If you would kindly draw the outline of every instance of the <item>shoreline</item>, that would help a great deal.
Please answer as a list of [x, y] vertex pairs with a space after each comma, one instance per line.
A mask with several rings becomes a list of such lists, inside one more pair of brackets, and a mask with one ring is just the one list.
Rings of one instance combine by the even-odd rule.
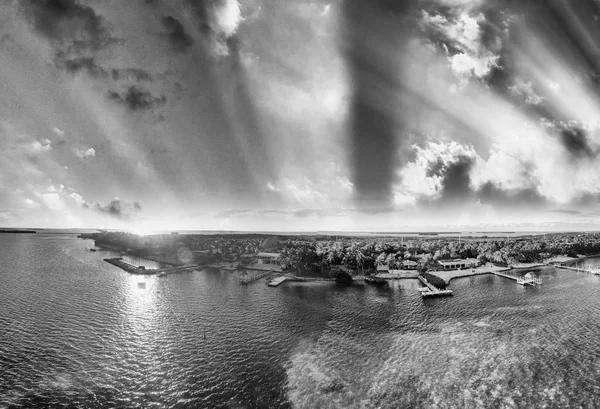
[[496, 272], [500, 272], [509, 271], [513, 269], [511, 267], [489, 266], [483, 266], [473, 269], [458, 270], [440, 271], [430, 272], [428, 273], [436, 276], [445, 281], [448, 286], [453, 279], [470, 277], [475, 276], [488, 274], [492, 274]]
[[581, 260], [586, 260], [592, 258], [600, 258], [600, 254], [593, 254], [595, 255], [590, 255], [582, 257], [579, 257], [575, 259], [561, 263], [561, 264], [565, 266], [569, 266], [573, 264], [578, 264], [576, 263], [583, 261]]

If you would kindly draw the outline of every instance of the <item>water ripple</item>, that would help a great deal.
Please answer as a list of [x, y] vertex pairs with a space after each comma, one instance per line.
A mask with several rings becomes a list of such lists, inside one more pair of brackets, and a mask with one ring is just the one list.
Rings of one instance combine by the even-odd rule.
[[[240, 287], [234, 273], [204, 271], [163, 277], [134, 277], [101, 260], [107, 255], [88, 252], [89, 242], [72, 238], [24, 237], [0, 237], [0, 369], [0, 407], [108, 407], [312, 408], [429, 407], [434, 408], [533, 407], [593, 407], [600, 390], [600, 349], [596, 341], [600, 332], [600, 279], [583, 274], [546, 270], [542, 271], [544, 283], [540, 288], [524, 288], [500, 277], [484, 276], [452, 281], [455, 298], [424, 300], [418, 295], [416, 281], [395, 282], [387, 289], [365, 286], [339, 287], [329, 284], [286, 284], [273, 290], [262, 282]], [[144, 289], [137, 287], [140, 280], [147, 282]]]

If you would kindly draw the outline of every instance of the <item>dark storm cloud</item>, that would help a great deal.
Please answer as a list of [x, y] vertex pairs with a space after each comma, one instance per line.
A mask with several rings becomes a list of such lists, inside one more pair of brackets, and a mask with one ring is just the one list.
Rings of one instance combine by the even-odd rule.
[[540, 206], [546, 204], [547, 200], [539, 193], [537, 189], [533, 187], [529, 188], [513, 189], [504, 189], [491, 182], [486, 182], [479, 190], [477, 194], [482, 204], [487, 204], [504, 208], [527, 206]]
[[587, 192], [589, 193], [584, 193], [575, 198], [571, 203], [576, 207], [585, 207], [596, 206], [600, 204], [600, 193]]
[[186, 32], [184, 27], [179, 20], [171, 16], [167, 16], [162, 19], [163, 25], [167, 31], [166, 35], [169, 42], [173, 49], [180, 52], [184, 51], [188, 48], [194, 44], [193, 38]]
[[441, 173], [442, 179], [442, 184], [441, 197], [443, 201], [450, 201], [463, 200], [472, 196], [470, 185], [471, 181], [470, 176], [470, 172], [474, 164], [474, 159], [466, 156], [459, 156], [456, 161], [445, 165]]
[[595, 158], [598, 153], [590, 144], [588, 134], [586, 131], [577, 125], [570, 124], [562, 127], [559, 131], [559, 138], [562, 145], [574, 159], [589, 158]]
[[142, 89], [134, 85], [129, 87], [126, 92], [121, 93], [114, 91], [108, 91], [108, 98], [124, 105], [131, 111], [149, 110], [163, 106], [166, 102], [166, 97], [163, 95], [159, 96], [155, 96], [148, 91]]
[[23, 13], [37, 33], [49, 41], [55, 47], [55, 66], [72, 74], [85, 72], [92, 77], [98, 78], [107, 76], [107, 70], [99, 65], [95, 58], [95, 54], [106, 47], [122, 41], [113, 37], [103, 17], [99, 16], [92, 7], [82, 4], [77, 0], [26, 0], [19, 4]]
[[111, 76], [114, 81], [125, 80], [140, 82], [144, 81], [148, 82], [152, 82], [154, 79], [150, 73], [145, 70], [137, 68], [130, 68], [120, 69], [113, 68], [111, 71]]
[[396, 79], [401, 73], [402, 65], [393, 63], [397, 60], [390, 57], [390, 50], [394, 49], [401, 55], [405, 39], [410, 33], [413, 18], [406, 17], [414, 13], [414, 5], [417, 1], [375, 1], [349, 0], [343, 3], [343, 15], [345, 28], [345, 56], [349, 70], [352, 90], [349, 124], [350, 128], [350, 155], [352, 176], [357, 204], [360, 208], [371, 207], [376, 204], [385, 207], [390, 203], [392, 196], [392, 185], [396, 163], [396, 132], [404, 128], [403, 118], [394, 116], [392, 106], [396, 105], [396, 94], [401, 86]]
[[124, 220], [129, 220], [133, 218], [136, 214], [141, 212], [142, 208], [139, 202], [135, 201], [132, 203], [116, 198], [109, 203], [103, 206], [99, 204], [95, 204], [95, 209], [100, 212], [104, 213], [116, 218]]
[[431, 163], [426, 171], [427, 178], [436, 177], [440, 182], [440, 188], [435, 198], [422, 198], [418, 201], [422, 204], [453, 204], [470, 201], [475, 197], [476, 193], [472, 190], [470, 173], [475, 163], [475, 159], [471, 156], [464, 154], [460, 154], [451, 158], [443, 157], [439, 157], [435, 162]]
[[38, 33], [59, 46], [63, 46], [71, 51], [99, 50], [108, 45], [117, 41], [113, 38], [102, 17], [97, 14], [94, 9], [75, 0], [26, 0], [20, 3], [25, 15]]
[[113, 68], [111, 71], [111, 76], [113, 80], [117, 81], [125, 79], [125, 80], [141, 82], [144, 81], [148, 82], [152, 82], [155, 78], [150, 73], [142, 69], [136, 68], [117, 69]]
[[98, 65], [93, 57], [67, 58], [63, 52], [58, 52], [55, 59], [56, 66], [72, 74], [76, 74], [84, 70], [89, 75], [96, 78], [105, 77], [108, 75], [105, 69]]

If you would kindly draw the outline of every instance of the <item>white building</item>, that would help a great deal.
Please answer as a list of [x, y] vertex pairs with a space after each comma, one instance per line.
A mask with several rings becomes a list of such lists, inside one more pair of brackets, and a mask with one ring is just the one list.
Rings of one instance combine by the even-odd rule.
[[409, 270], [413, 270], [417, 269], [418, 265], [418, 263], [412, 260], [404, 260], [402, 263], [402, 268], [405, 269]]
[[442, 266], [444, 270], [453, 270], [478, 267], [479, 261], [478, 259], [470, 258], [471, 259], [466, 259], [444, 260], [439, 260], [438, 263]]
[[261, 252], [256, 255], [257, 261], [258, 259], [258, 264], [281, 265], [281, 261], [280, 258], [281, 254], [279, 253], [275, 253]]

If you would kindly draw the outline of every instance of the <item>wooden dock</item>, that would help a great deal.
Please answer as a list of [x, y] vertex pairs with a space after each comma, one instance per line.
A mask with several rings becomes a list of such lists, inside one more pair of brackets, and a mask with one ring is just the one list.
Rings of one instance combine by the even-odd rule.
[[595, 269], [587, 268], [575, 267], [565, 266], [561, 266], [558, 268], [571, 270], [573, 271], [584, 272], [595, 275], [600, 275], [600, 269], [596, 268]]
[[179, 266], [156, 270], [159, 277], [167, 276], [168, 275], [177, 273], [193, 271], [198, 269], [202, 267], [200, 266], [193, 265], [191, 266]]
[[542, 279], [532, 274], [531, 275], [527, 274], [524, 276], [520, 276], [520, 275], [501, 272], [493, 272], [495, 275], [513, 280], [515, 280], [518, 284], [523, 285], [542, 285]]
[[123, 261], [122, 258], [108, 258], [103, 260], [118, 267], [132, 274], [151, 275], [157, 274], [160, 276], [182, 272], [195, 270], [195, 269], [199, 268], [199, 265], [192, 265], [180, 266], [168, 267], [157, 269], [149, 269], [142, 266], [136, 266], [129, 263]]
[[425, 298], [430, 297], [449, 296], [453, 295], [452, 290], [446, 289], [440, 289], [434, 286], [430, 283], [423, 277], [419, 275], [419, 279], [426, 287], [426, 289], [421, 291], [421, 295]]
[[122, 269], [132, 274], [137, 274], [148, 275], [157, 274], [153, 269], [147, 269], [143, 266], [135, 266], [129, 263], [122, 261], [122, 258], [107, 258], [103, 260]]
[[273, 278], [268, 284], [268, 286], [272, 287], [276, 287], [283, 283], [285, 281], [289, 279], [289, 277], [287, 276], [278, 276], [280, 277]]
[[317, 277], [301, 277], [295, 276], [289, 273], [282, 276], [275, 277], [267, 284], [272, 287], [276, 287], [286, 281], [301, 282], [331, 282], [336, 281], [331, 278]]
[[268, 271], [263, 273], [252, 276], [245, 274], [245, 276], [240, 276], [240, 284], [246, 285], [259, 280], [268, 276], [272, 273], [272, 271]]

